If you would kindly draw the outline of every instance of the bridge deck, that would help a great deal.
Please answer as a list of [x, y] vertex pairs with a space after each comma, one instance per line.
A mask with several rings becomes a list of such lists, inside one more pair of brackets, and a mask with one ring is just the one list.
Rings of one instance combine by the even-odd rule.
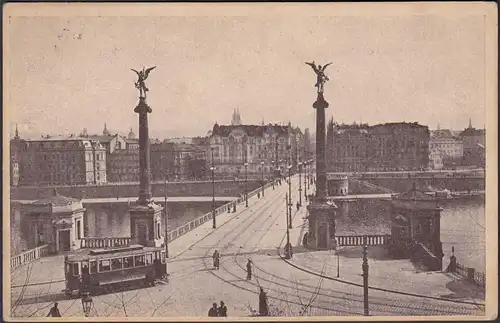
[[[137, 197], [122, 197], [120, 198], [98, 198], [82, 199], [81, 202], [86, 204], [111, 203], [133, 203], [137, 201]], [[196, 196], [194, 197], [168, 197], [168, 202], [212, 202], [212, 196]], [[215, 199], [216, 202], [230, 202], [234, 201], [238, 198], [236, 197], [216, 196]], [[33, 202], [36, 200], [11, 200], [14, 202], [24, 204], [28, 204]], [[166, 197], [155, 197], [152, 199], [156, 202], [164, 202]]]

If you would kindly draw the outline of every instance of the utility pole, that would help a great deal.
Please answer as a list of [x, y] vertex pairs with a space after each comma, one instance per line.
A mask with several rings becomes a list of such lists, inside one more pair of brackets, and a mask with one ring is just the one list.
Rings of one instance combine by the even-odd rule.
[[302, 166], [302, 162], [298, 162], [299, 181], [298, 184], [299, 182], [298, 196], [299, 194], [299, 204], [301, 207], [302, 203], [302, 195], [301, 178]]
[[291, 257], [291, 248], [289, 231], [290, 225], [289, 220], [289, 216], [288, 212], [289, 210], [287, 207], [290, 205], [288, 195], [287, 193], [285, 199], [286, 205], [285, 203], [286, 219], [287, 225], [286, 232], [287, 242], [285, 248], [285, 257], [286, 259], [290, 259]]
[[262, 185], [261, 183], [262, 187], [262, 197], [264, 197], [265, 192], [264, 188], [265, 184], [264, 179], [264, 161], [262, 161], [261, 164], [261, 171], [262, 179], [261, 177]]
[[169, 257], [168, 246], [168, 221], [167, 202], [168, 198], [167, 189], [167, 183], [166, 174], [164, 180], [165, 200], [165, 208], [164, 206], [165, 214], [165, 242], [164, 240], [165, 246], [165, 255], [167, 259]]
[[366, 237], [364, 237], [363, 254], [363, 262], [362, 266], [363, 276], [363, 288], [364, 294], [363, 292], [364, 298], [364, 314], [365, 316], [369, 316], [368, 292], [368, 272], [369, 268], [367, 258], [367, 250]]
[[215, 169], [213, 152], [213, 148], [211, 148], [211, 153], [212, 165], [211, 169], [212, 181], [212, 209], [213, 225], [213, 229], [216, 229], [216, 223], [215, 204], [215, 188], [214, 171]]

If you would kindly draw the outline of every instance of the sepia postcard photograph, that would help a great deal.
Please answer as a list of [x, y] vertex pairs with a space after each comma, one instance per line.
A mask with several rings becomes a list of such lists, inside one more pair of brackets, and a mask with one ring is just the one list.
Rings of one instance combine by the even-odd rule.
[[167, 320], [248, 321], [293, 320], [338, 321], [484, 320], [498, 317], [498, 207], [497, 202], [498, 38], [497, 4], [485, 2], [385, 3], [92, 3], [13, 3], [3, 6], [3, 319], [7, 321]]

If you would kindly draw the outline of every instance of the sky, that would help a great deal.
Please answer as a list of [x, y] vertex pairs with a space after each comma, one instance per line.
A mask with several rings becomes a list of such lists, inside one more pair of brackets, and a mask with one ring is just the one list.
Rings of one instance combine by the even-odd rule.
[[156, 66], [146, 82], [149, 89], [148, 102], [153, 111], [149, 116], [150, 136], [160, 138], [182, 136], [205, 135], [215, 122], [229, 125], [234, 108], [238, 107], [244, 124], [288, 122], [314, 131], [315, 113], [312, 104], [316, 97], [315, 74], [304, 62], [313, 60], [319, 64], [334, 62], [325, 70], [330, 80], [325, 86], [325, 97], [330, 104], [326, 117], [345, 123], [419, 122], [435, 130], [439, 121], [441, 128], [464, 129], [472, 118], [473, 127], [483, 128], [485, 120], [485, 43], [483, 15], [447, 17], [441, 15], [383, 16], [302, 16], [292, 18], [278, 15], [274, 17], [257, 16], [69, 17], [10, 17], [7, 27], [8, 37], [6, 63], [9, 69], [7, 97], [8, 107], [11, 111], [10, 132], [17, 124], [22, 137], [38, 137], [42, 134], [79, 134], [84, 127], [91, 133], [101, 133], [105, 122], [110, 132], [127, 133], [131, 127], [138, 134], [138, 116], [133, 111], [138, 101], [138, 90], [133, 86], [137, 75], [129, 69]]

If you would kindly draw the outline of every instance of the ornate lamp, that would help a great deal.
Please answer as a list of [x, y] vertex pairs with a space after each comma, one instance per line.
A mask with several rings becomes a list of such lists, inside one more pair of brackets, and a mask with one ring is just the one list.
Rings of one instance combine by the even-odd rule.
[[89, 317], [90, 316], [90, 312], [92, 307], [93, 301], [88, 292], [82, 294], [82, 300], [81, 298], [82, 304], [82, 306], [85, 317]]

